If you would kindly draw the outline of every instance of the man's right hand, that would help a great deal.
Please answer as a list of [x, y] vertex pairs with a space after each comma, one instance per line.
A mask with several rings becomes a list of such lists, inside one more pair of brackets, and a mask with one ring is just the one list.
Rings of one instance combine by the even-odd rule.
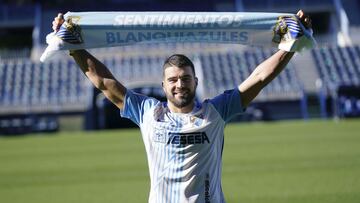
[[54, 18], [54, 21], [52, 23], [52, 28], [54, 32], [57, 32], [62, 24], [63, 24], [65, 20], [64, 21], [64, 17], [62, 13], [58, 13], [58, 16]]
[[[97, 59], [85, 50], [72, 50], [71, 56], [72, 56], [82, 71], [89, 79], [95, 87], [102, 91], [106, 97], [120, 109], [123, 109], [124, 105], [123, 99], [124, 100], [127, 89], [118, 81], [116, 79], [107, 67]], [[63, 13], [59, 13], [54, 19], [52, 23], [52, 28], [55, 33], [58, 32], [61, 26], [65, 21]]]

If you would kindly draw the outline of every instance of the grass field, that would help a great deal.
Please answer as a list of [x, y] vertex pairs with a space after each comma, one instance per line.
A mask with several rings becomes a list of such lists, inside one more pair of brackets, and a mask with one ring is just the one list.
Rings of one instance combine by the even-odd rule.
[[[293, 121], [283, 122], [231, 124], [226, 128], [224, 153], [223, 158], [223, 188], [227, 202], [260, 203], [356, 203], [360, 202], [360, 119], [336, 122], [332, 121]], [[57, 203], [72, 202], [81, 203], [118, 202], [140, 203], [147, 202], [149, 186], [149, 180], [144, 149], [138, 130], [119, 130], [113, 131], [57, 133], [59, 134], [12, 137], [0, 137], [0, 203]]]

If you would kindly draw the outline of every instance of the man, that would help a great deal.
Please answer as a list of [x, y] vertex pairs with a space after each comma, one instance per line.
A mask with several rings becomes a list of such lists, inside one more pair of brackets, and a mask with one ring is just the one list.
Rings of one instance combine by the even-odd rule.
[[[224, 140], [224, 128], [227, 122], [234, 116], [242, 112], [263, 88], [279, 74], [285, 67], [295, 53], [280, 50], [259, 65], [247, 79], [237, 87], [213, 98], [200, 103], [195, 102], [195, 93], [198, 81], [195, 75], [194, 65], [186, 56], [177, 54], [170, 56], [163, 65], [163, 77], [162, 86], [168, 102], [160, 102], [156, 99], [135, 93], [123, 86], [101, 62], [84, 50], [77, 50], [70, 53], [90, 81], [111, 101], [121, 110], [121, 115], [130, 119], [140, 127], [146, 150], [151, 181], [151, 187], [149, 202], [154, 203], [193, 202], [213, 202], [218, 203], [225, 202], [221, 186], [222, 155]], [[306, 27], [311, 26], [310, 19], [300, 10], [297, 15]], [[56, 32], [63, 22], [61, 14], [53, 21], [53, 28]]]

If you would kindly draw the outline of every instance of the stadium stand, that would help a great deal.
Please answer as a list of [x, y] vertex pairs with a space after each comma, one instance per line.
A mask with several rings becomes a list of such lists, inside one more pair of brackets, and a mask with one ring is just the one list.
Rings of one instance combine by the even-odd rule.
[[[0, 63], [0, 76], [1, 80], [0, 91], [0, 115], [51, 114], [81, 113], [93, 108], [99, 108], [103, 110], [107, 106], [99, 105], [99, 101], [92, 102], [92, 98], [98, 96], [93, 94], [92, 86], [77, 67], [73, 61], [68, 58], [67, 60], [56, 60], [45, 64], [35, 63], [28, 60], [7, 60]], [[226, 89], [233, 88], [244, 80], [259, 63], [272, 54], [273, 50], [255, 48], [242, 50], [233, 50], [210, 47], [207, 51], [202, 46], [203, 52], [195, 53], [189, 55], [197, 65], [197, 75], [201, 78], [197, 98], [201, 100], [212, 97]], [[340, 87], [359, 86], [360, 80], [359, 57], [359, 46], [351, 47], [326, 47], [312, 50], [313, 59], [317, 65], [316, 69], [323, 86], [319, 91], [324, 96], [319, 96], [320, 101], [323, 111], [328, 111], [327, 100], [337, 93]], [[301, 118], [307, 118], [307, 102], [302, 80], [297, 75], [294, 65], [290, 63], [288, 68], [277, 78], [262, 91], [255, 101], [254, 105], [256, 109], [262, 111], [260, 119], [274, 120], [294, 117]], [[112, 56], [106, 51], [100, 50], [104, 64], [111, 69], [115, 76], [129, 88], [138, 90], [144, 93], [163, 97], [160, 85], [162, 64], [168, 53], [160, 51], [155, 54], [151, 52], [147, 54]], [[351, 106], [349, 107], [349, 98], [342, 94], [342, 98], [336, 101], [340, 102], [337, 109], [329, 109], [333, 112], [338, 112], [339, 116], [350, 115], [357, 115], [357, 113], [349, 113], [349, 108], [358, 111], [358, 102], [355, 96], [351, 96]], [[272, 105], [277, 103], [292, 109], [297, 109], [296, 113], [288, 111], [283, 115], [269, 113], [277, 109]], [[157, 45], [146, 45], [148, 49], [156, 49], [161, 50]], [[123, 53], [125, 50], [117, 50], [116, 53]], [[129, 47], [121, 48], [129, 51]], [[169, 47], [164, 46], [164, 50]], [[187, 46], [182, 44], [183, 48]]]
[[48, 63], [35, 63], [28, 60], [20, 60], [14, 61], [10, 60], [10, 61], [0, 63], [0, 76], [1, 80], [0, 93], [0, 110], [1, 114], [13, 113], [12, 114], [28, 112], [34, 113], [39, 112], [65, 112], [82, 111], [86, 109], [86, 102], [89, 96], [89, 86], [80, 70], [75, 67], [75, 63], [71, 61], [55, 61]]
[[[1, 62], [0, 76], [1, 80], [0, 93], [0, 111], [1, 115], [12, 114], [36, 113], [45, 114], [79, 112], [83, 112], [92, 108], [97, 108], [98, 102], [93, 103], [91, 98], [97, 96], [92, 94], [91, 86], [79, 69], [76, 66], [73, 61], [68, 58], [68, 60], [58, 60], [43, 64], [39, 63], [35, 63], [28, 60], [6, 61]], [[211, 50], [206, 53], [193, 54], [189, 56], [197, 63], [197, 71], [201, 78], [199, 86], [198, 99], [203, 100], [203, 99], [212, 97], [226, 89], [233, 88], [246, 78], [255, 67], [259, 63], [272, 54], [272, 50], [252, 49], [243, 52], [239, 51], [215, 51]], [[163, 60], [167, 57], [162, 54], [153, 55], [121, 56], [103, 57], [102, 61], [114, 74], [120, 81], [127, 85], [128, 88], [141, 90], [143, 93], [163, 96], [160, 84]], [[256, 100], [261, 101], [286, 100], [301, 100], [304, 94], [299, 80], [293, 68], [287, 68], [283, 74], [267, 87], [265, 89]]]
[[[319, 98], [323, 114], [325, 117], [329, 105], [332, 106], [331, 112], [337, 116], [345, 116], [349, 115], [354, 116], [359, 116], [358, 104], [360, 101], [360, 94], [358, 88], [360, 85], [360, 49], [358, 45], [357, 46], [339, 47], [326, 47], [312, 50], [312, 55], [317, 64], [316, 69], [318, 72], [320, 81], [322, 85], [319, 91]], [[330, 96], [332, 104], [326, 105], [329, 98]], [[354, 112], [350, 112], [351, 109]]]
[[[243, 81], [244, 81], [254, 68], [273, 53], [271, 50], [257, 49], [253, 49], [242, 52], [231, 51], [223, 53], [200, 54], [200, 60], [204, 75], [204, 85], [206, 90], [203, 94], [208, 98], [212, 97], [226, 89], [234, 88]], [[294, 98], [299, 99], [302, 95], [303, 91], [299, 80], [293, 68], [289, 67], [277, 78], [261, 92], [257, 100], [271, 100], [292, 99]]]
[[91, 91], [91, 87], [80, 71], [72, 61], [55, 61], [43, 64], [31, 62], [30, 60], [19, 60], [0, 61], [0, 133], [7, 134], [15, 134], [31, 132], [54, 131], [58, 129], [58, 115], [79, 113], [83, 112], [88, 108]]
[[[213, 11], [251, 11], [262, 11], [295, 12], [299, 7], [309, 12], [313, 20], [315, 36], [320, 46], [304, 54], [300, 54], [295, 57], [281, 75], [266, 87], [247, 110], [247, 114], [235, 120], [270, 120], [313, 117], [360, 117], [360, 60], [359, 13], [360, 3], [356, 0], [304, 0], [293, 2], [282, 0], [241, 0], [209, 1], [204, 5], [204, 1], [181, 1], [167, 2], [160, 0], [121, 0], [103, 1], [100, 7], [97, 1], [81, 1], [78, 7], [67, 7], [64, 2], [69, 4], [70, 0], [60, 1], [56, 0], [50, 3], [45, 1], [15, 1], [0, 1], [0, 26], [1, 30], [0, 35], [0, 134], [21, 134], [29, 132], [54, 131], [59, 130], [59, 118], [63, 115], [80, 115], [86, 119], [84, 129], [97, 129], [129, 126], [130, 124], [119, 118], [117, 110], [91, 85], [72, 60], [64, 54], [43, 65], [37, 61], [44, 46], [46, 33], [51, 31], [50, 23], [58, 11], [112, 10], [117, 7], [127, 11], [156, 10]], [[164, 43], [160, 44], [142, 44], [131, 46], [90, 50], [98, 58], [113, 72], [115, 76], [129, 88], [145, 94], [164, 99], [160, 81], [162, 80], [161, 69], [164, 59], [172, 53], [181, 53], [190, 57], [194, 62], [199, 80], [197, 99], [201, 100], [212, 97], [227, 89], [233, 88], [246, 78], [259, 63], [272, 54], [274, 50], [229, 45], [190, 43]], [[312, 97], [316, 97], [315, 108], [308, 108], [314, 103]]]

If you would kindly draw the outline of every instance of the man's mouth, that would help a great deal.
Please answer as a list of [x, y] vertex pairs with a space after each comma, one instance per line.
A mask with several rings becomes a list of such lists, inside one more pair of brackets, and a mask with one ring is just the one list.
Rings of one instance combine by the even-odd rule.
[[180, 92], [175, 92], [172, 94], [182, 96], [187, 94], [189, 92], [187, 91], [178, 91]]

